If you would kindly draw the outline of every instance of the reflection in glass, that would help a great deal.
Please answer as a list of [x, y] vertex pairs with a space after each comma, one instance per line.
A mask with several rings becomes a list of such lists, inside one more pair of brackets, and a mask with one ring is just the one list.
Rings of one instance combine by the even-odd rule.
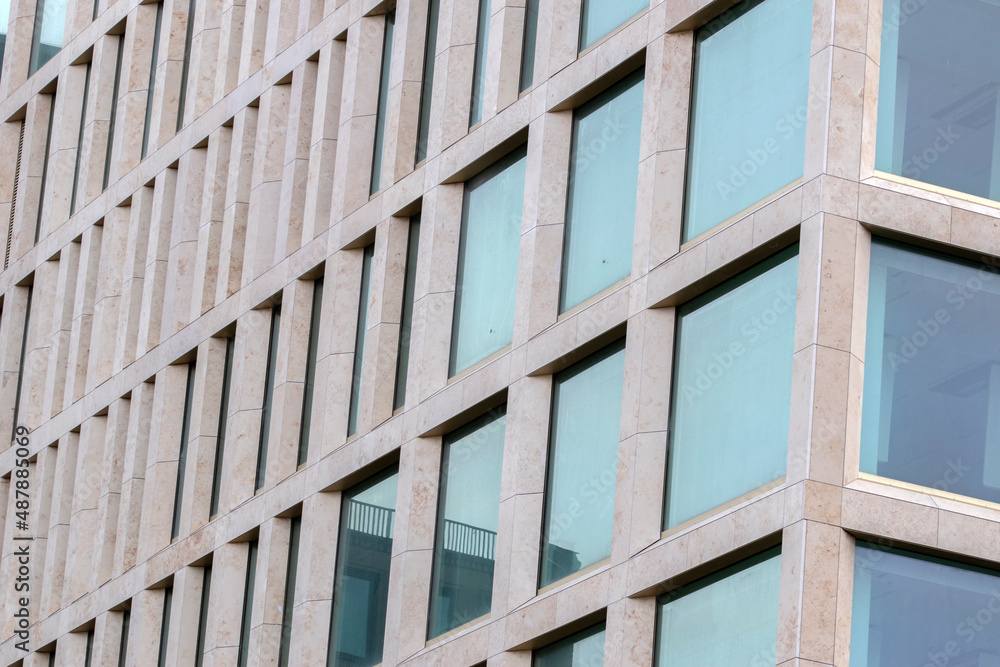
[[0, 0], [0, 78], [2, 78], [3, 63], [6, 39], [8, 30], [10, 6], [12, 0]]
[[859, 542], [855, 554], [850, 661], [851, 667], [894, 667], [903, 665], [948, 667], [991, 667], [1000, 663], [1000, 634], [994, 626], [1000, 613], [1000, 572], [988, 570]]
[[691, 240], [803, 176], [813, 4], [811, 0], [752, 0], [738, 5], [697, 32], [688, 165], [684, 241]]
[[675, 352], [664, 530], [668, 529], [775, 480], [785, 475], [789, 427], [797, 274], [796, 248], [790, 248], [679, 308]]
[[524, 148], [520, 148], [469, 181], [465, 188], [450, 366], [450, 376], [458, 373], [510, 344], [513, 336], [514, 307], [525, 180], [526, 153]]
[[1000, 336], [1000, 277], [995, 266], [974, 264], [877, 240], [872, 246], [862, 416], [861, 472], [1000, 503]]
[[381, 662], [383, 647], [397, 485], [397, 469], [393, 468], [343, 494], [333, 597], [327, 667], [371, 667]]
[[551, 645], [534, 652], [532, 667], [602, 667], [604, 663], [605, 637], [606, 626], [604, 622], [579, 632]]
[[748, 666], [774, 664], [776, 658], [780, 571], [780, 548], [775, 548], [693, 583], [675, 590], [661, 598], [659, 614], [656, 664], [660, 667], [693, 667], [733, 665]]
[[994, 200], [1000, 200], [1000, 39], [996, 40], [1000, 22], [1000, 4], [983, 0], [923, 0], [913, 4], [896, 0], [884, 0], [875, 164], [878, 170]]
[[583, 0], [581, 20], [580, 47], [581, 51], [587, 48], [649, 6], [649, 0]]
[[433, 638], [489, 613], [491, 605], [506, 416], [505, 407], [501, 407], [448, 436], [443, 445], [442, 468], [432, 581], [428, 638]]
[[543, 587], [610, 557], [615, 497], [624, 375], [625, 341], [621, 340], [556, 375], [554, 379], [548, 470], [546, 489], [540, 582]]
[[639, 152], [644, 80], [640, 70], [578, 109], [574, 115], [571, 161], [563, 254], [560, 312], [566, 311], [630, 275], [631, 270], [639, 165]]
[[479, 6], [475, 57], [473, 75], [473, 84], [469, 126], [477, 125], [482, 119], [486, 78], [486, 61], [488, 50], [488, 44], [491, 0], [479, 0]]
[[[33, 74], [59, 52], [63, 45], [64, 33], [67, 8], [67, 0], [38, 0], [35, 8], [34, 25], [29, 57], [29, 76]], [[8, 22], [4, 21], [4, 32]]]

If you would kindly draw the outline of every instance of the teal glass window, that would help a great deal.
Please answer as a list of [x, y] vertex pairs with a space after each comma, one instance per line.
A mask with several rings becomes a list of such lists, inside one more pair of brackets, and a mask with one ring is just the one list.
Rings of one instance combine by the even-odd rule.
[[289, 663], [289, 653], [295, 597], [295, 589], [297, 578], [297, 570], [301, 528], [301, 515], [291, 519], [290, 525], [288, 558], [282, 607], [282, 622], [280, 636], [279, 658], [278, 663], [279, 667], [287, 667]]
[[987, 198], [1000, 201], [1000, 45], [996, 37], [1000, 19], [1000, 5], [980, 0], [924, 0], [913, 6], [900, 0], [884, 0], [876, 139], [876, 170]]
[[204, 662], [205, 644], [211, 589], [212, 569], [212, 565], [210, 564], [203, 568], [203, 572], [202, 589], [200, 598], [199, 613], [194, 662], [195, 667], [202, 667]]
[[122, 615], [122, 622], [121, 637], [119, 647], [118, 667], [125, 667], [127, 662], [128, 650], [128, 639], [130, 624], [130, 610], [126, 609]]
[[34, 234], [34, 243], [37, 244], [40, 239], [45, 210], [44, 208], [47, 177], [50, 153], [52, 146], [52, 133], [54, 121], [55, 99], [55, 92], [49, 96], [49, 101], [45, 147], [43, 157], [41, 183], [39, 188], [37, 212]]
[[433, 86], [440, 0], [429, 0], [423, 67], [422, 80], [420, 95], [420, 109], [417, 130], [417, 142], [415, 158], [415, 162], [419, 163], [426, 159]]
[[78, 210], [78, 198], [79, 182], [82, 159], [84, 138], [86, 126], [86, 114], [88, 103], [92, 64], [88, 62], [86, 65], [84, 89], [81, 102], [80, 121], [77, 140], [75, 161], [72, 185], [70, 199], [70, 214], [71, 216]]
[[804, 163], [813, 3], [809, 0], [753, 0], [741, 3], [697, 33], [688, 164], [684, 241], [689, 241], [800, 178], [804, 171]]
[[92, 658], [94, 638], [94, 630], [92, 629], [87, 632], [85, 652], [85, 663], [84, 667], [91, 667], [92, 663]]
[[107, 189], [109, 184], [117, 117], [117, 108], [120, 94], [121, 76], [125, 35], [123, 34], [118, 37], [115, 71], [112, 89], [112, 96], [110, 108], [110, 115], [107, 133], [107, 139], [102, 181], [102, 191]]
[[229, 399], [233, 360], [233, 353], [235, 338], [231, 336], [226, 338], [226, 353], [219, 412], [219, 420], [217, 432], [212, 484], [210, 498], [210, 516], [214, 517], [219, 511], [220, 492], [223, 469], [227, 424], [229, 409]]
[[584, 50], [645, 9], [649, 6], [649, 0], [583, 0], [580, 36], [580, 51]]
[[640, 137], [644, 80], [640, 70], [575, 111], [573, 126], [571, 159], [563, 254], [560, 312], [565, 312], [631, 274], [632, 254], [638, 182]]
[[432, 580], [428, 638], [433, 638], [490, 613], [493, 583], [506, 413], [504, 406], [476, 420], [448, 436], [444, 441]]
[[271, 318], [264, 390], [260, 426], [255, 485], [255, 490], [261, 489], [265, 482], [270, 427], [278, 350], [278, 342], [280, 326], [281, 307], [278, 303], [271, 310]]
[[0, 77], [2, 77], [3, 63], [6, 39], [8, 30], [9, 20], [9, 16], [11, 0], [0, 0]]
[[19, 422], [20, 407], [23, 384], [23, 379], [25, 367], [25, 363], [30, 327], [30, 322], [32, 307], [33, 285], [28, 285], [27, 291], [24, 315], [24, 325], [22, 331], [22, 335], [15, 391], [11, 437], [11, 441], [15, 441], [17, 436], [17, 429]]
[[398, 473], [394, 467], [344, 493], [342, 501], [327, 667], [372, 667], [382, 661]]
[[797, 267], [796, 248], [790, 248], [678, 308], [669, 439], [664, 528], [669, 529], [783, 476], [786, 469], [792, 377]]
[[532, 663], [532, 667], [601, 667], [604, 663], [606, 624], [602, 622], [534, 652]]
[[554, 376], [541, 560], [540, 587], [544, 587], [610, 557], [611, 550], [624, 375], [625, 341], [621, 340]]
[[255, 593], [255, 586], [258, 551], [258, 541], [254, 539], [248, 543], [247, 567], [245, 580], [244, 595], [238, 651], [238, 667], [247, 667], [250, 653], [250, 634]]
[[307, 461], [308, 455], [309, 440], [311, 432], [311, 420], [315, 387], [315, 379], [318, 351], [318, 342], [321, 318], [323, 291], [323, 277], [319, 277], [314, 281], [313, 290], [309, 337], [308, 341], [306, 365], [306, 374], [304, 383], [300, 433], [297, 454], [297, 465], [301, 465]]
[[32, 38], [29, 57], [29, 76], [33, 74], [59, 52], [63, 45], [67, 6], [67, 0], [38, 0], [36, 5]]
[[519, 92], [523, 92], [533, 86], [533, 78], [537, 37], [538, 12], [540, 0], [526, 0], [525, 9], [523, 44], [520, 69]]
[[411, 219], [409, 226], [403, 299], [401, 313], [401, 319], [397, 357], [396, 377], [393, 410], [403, 407], [405, 403], [412, 324], [414, 298], [420, 227], [420, 215], [418, 214]]
[[164, 589], [160, 632], [157, 663], [158, 667], [166, 667], [166, 657], [169, 644], [169, 634], [173, 587], [172, 585]]
[[179, 93], [178, 102], [178, 108], [176, 124], [176, 131], [180, 131], [184, 125], [184, 118], [186, 103], [192, 46], [195, 14], [197, 7], [197, 0], [190, 0], [187, 10], [187, 16], [183, 60]]
[[893, 667], [900, 665], [947, 667], [989, 667], [1000, 663], [1000, 636], [995, 627], [1000, 609], [1000, 572], [858, 542], [855, 555], [850, 656], [850, 667]]
[[482, 119], [485, 90], [486, 70], [486, 59], [488, 51], [488, 44], [491, 0], [479, 0], [477, 32], [473, 76], [472, 98], [470, 113], [470, 127], [478, 124]]
[[877, 240], [872, 243], [862, 415], [861, 472], [1000, 503], [1000, 340], [1000, 265], [976, 264], [913, 248]]
[[150, 137], [152, 130], [151, 124], [152, 120], [152, 110], [155, 93], [156, 73], [163, 16], [163, 0], [159, 0], [156, 7], [156, 14], [147, 94], [141, 149], [141, 158], [144, 159], [148, 154]]
[[375, 130], [374, 151], [370, 189], [370, 195], [378, 192], [381, 187], [381, 178], [387, 117], [387, 104], [392, 58], [395, 13], [391, 12], [385, 15], [379, 90]]
[[190, 362], [187, 366], [187, 375], [184, 408], [182, 419], [181, 439], [180, 439], [171, 528], [171, 539], [178, 537], [179, 533], [181, 513], [184, 490], [188, 444], [190, 436], [191, 417], [193, 410], [193, 401], [195, 377], [195, 364]]
[[469, 181], [465, 189], [449, 375], [455, 375], [512, 343], [515, 298], [525, 179], [526, 151], [520, 148]]
[[661, 598], [658, 616], [656, 663], [658, 667], [700, 667], [710, 665], [757, 665], [774, 664], [776, 658], [780, 575], [780, 548], [775, 548], [669, 593]]
[[357, 431], [360, 412], [360, 399], [362, 386], [368, 311], [368, 303], [371, 286], [371, 279], [374, 249], [374, 245], [369, 245], [363, 250], [359, 309], [357, 322], [352, 385], [349, 408], [348, 436], [354, 435]]

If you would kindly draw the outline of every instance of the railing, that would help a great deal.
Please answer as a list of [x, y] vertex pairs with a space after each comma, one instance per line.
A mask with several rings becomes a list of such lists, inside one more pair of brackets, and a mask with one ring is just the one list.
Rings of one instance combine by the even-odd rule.
[[348, 511], [348, 529], [381, 538], [393, 539], [394, 510], [350, 499]]
[[496, 546], [496, 533], [491, 531], [455, 521], [445, 520], [444, 524], [443, 545], [444, 549], [465, 555], [493, 560]]

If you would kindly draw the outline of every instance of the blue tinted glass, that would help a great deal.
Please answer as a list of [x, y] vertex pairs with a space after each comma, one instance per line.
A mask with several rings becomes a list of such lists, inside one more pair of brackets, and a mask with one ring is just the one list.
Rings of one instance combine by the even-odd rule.
[[601, 667], [604, 663], [606, 626], [604, 622], [600, 624], [579, 632], [556, 643], [535, 652], [533, 658], [532, 667]]
[[1000, 266], [977, 265], [914, 249], [877, 242], [872, 246], [862, 416], [861, 471], [1000, 503], [1000, 336]]
[[[65, 23], [67, 10], [67, 0], [38, 0], [36, 9], [29, 62], [29, 75], [34, 73], [60, 51], [63, 45]], [[4, 21], [4, 29], [6, 33], [7, 22]]]
[[582, 51], [649, 6], [649, 0], [583, 0], [581, 23], [580, 50]]

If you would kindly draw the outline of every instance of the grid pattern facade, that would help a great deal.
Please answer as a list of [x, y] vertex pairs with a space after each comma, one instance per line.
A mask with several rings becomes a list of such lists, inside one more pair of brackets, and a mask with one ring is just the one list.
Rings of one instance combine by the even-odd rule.
[[[1000, 252], [1000, 205], [876, 170], [882, 4], [879, 0], [814, 0], [808, 38], [808, 102], [792, 120], [802, 129], [802, 175], [701, 234], [684, 229], [696, 45], [731, 1], [655, 0], [615, 18], [617, 3], [582, 0], [110, 0], [11, 0], [0, 77], [0, 218], [9, 232], [0, 283], [0, 432], [13, 435], [0, 457], [1, 582], [0, 665], [325, 665], [335, 640], [345, 664], [530, 666], [543, 663], [554, 643], [603, 623], [603, 665], [650, 665], [664, 648], [660, 619], [671, 592], [775, 552], [776, 641], [759, 665], [849, 665], [857, 542], [1000, 569], [1000, 504], [954, 493], [964, 467], [941, 469], [942, 484], [913, 484], [865, 472], [862, 426], [874, 243], [887, 238], [991, 268]], [[664, 502], [676, 472], [668, 452], [684, 305], [789, 252], [796, 254], [794, 294], [781, 306], [794, 313], [783, 470], [753, 490], [673, 523]], [[621, 363], [612, 420], [619, 419], [611, 462], [587, 482], [611, 501], [607, 551], [567, 553], [552, 540], [553, 527], [590, 526], [587, 507], [560, 516], [551, 506], [556, 447], [572, 439], [561, 409], [573, 381], [608, 361]], [[606, 204], [573, 187], [624, 138], [612, 117], [583, 145], [585, 113], [621, 90], [638, 91], [634, 194], [610, 240], [630, 233], [622, 275], [569, 268], [570, 215], [575, 243], [604, 225], [582, 220]], [[362, 607], [349, 605], [338, 621], [334, 591], [354, 560], [384, 564], [384, 633], [374, 635], [378, 660], [345, 638]], [[488, 567], [486, 614], [441, 613], [440, 549]], [[443, 501], [462, 491], [461, 446], [497, 476], [496, 530], [470, 525]], [[518, 216], [512, 237], [500, 237], [487, 220], [479, 255], [472, 252], [479, 193], [495, 186]], [[18, 536], [31, 536], [28, 653], [18, 646]], [[36, 31], [65, 8], [62, 46], [37, 42]], [[20, 479], [30, 480], [27, 527], [19, 526]], [[469, 343], [470, 360], [456, 368], [456, 351]], [[503, 452], [491, 469], [484, 452]]]

